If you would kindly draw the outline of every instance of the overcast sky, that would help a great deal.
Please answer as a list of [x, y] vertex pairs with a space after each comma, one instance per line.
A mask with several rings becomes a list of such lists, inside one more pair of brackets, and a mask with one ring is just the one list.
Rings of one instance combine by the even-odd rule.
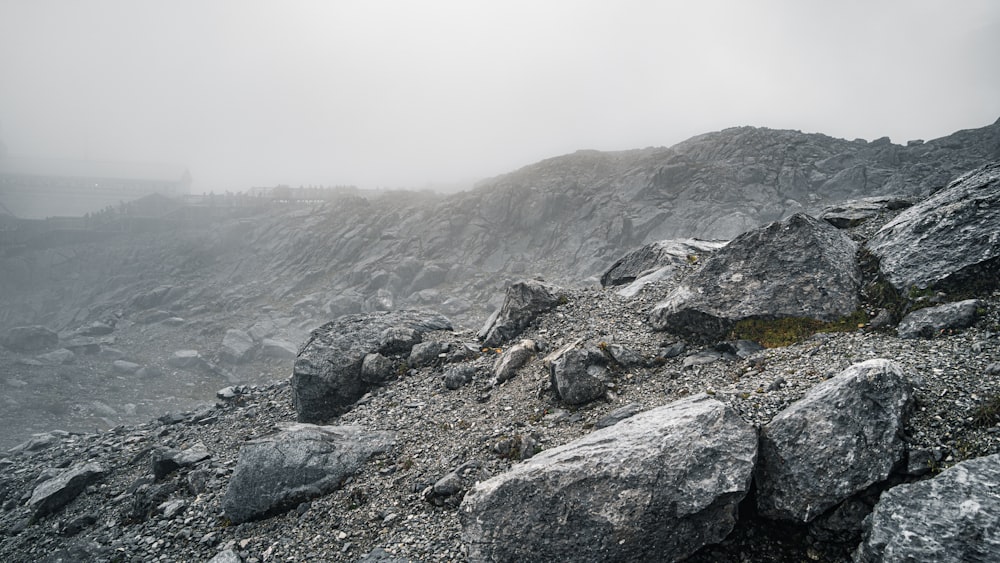
[[106, 1], [0, 0], [0, 137], [11, 155], [172, 162], [189, 167], [196, 192], [241, 190], [252, 185], [296, 184], [413, 187], [493, 176], [548, 157], [583, 149], [613, 150], [675, 144], [693, 135], [739, 125], [794, 129], [848, 138], [930, 139], [992, 123], [1000, 116], [1000, 3], [995, 0], [681, 1], [374, 1]]

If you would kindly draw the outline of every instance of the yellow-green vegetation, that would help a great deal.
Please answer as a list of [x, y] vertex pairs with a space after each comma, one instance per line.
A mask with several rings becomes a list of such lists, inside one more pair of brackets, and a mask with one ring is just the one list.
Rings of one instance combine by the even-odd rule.
[[975, 425], [981, 427], [991, 427], [1000, 421], [1000, 394], [995, 394], [986, 399], [978, 406], [974, 410], [972, 416], [972, 420]]
[[830, 322], [800, 317], [789, 317], [774, 319], [745, 319], [736, 323], [730, 335], [734, 339], [742, 339], [754, 341], [767, 348], [782, 347], [800, 342], [817, 333], [826, 332], [848, 332], [856, 330], [869, 322], [868, 316], [863, 310], [859, 310], [854, 313]]

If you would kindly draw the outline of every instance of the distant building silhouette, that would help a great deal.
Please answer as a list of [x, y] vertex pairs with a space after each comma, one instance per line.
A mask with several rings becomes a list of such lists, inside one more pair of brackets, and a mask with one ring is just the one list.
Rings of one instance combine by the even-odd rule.
[[58, 216], [81, 216], [155, 193], [170, 197], [179, 197], [190, 192], [191, 177], [188, 171], [182, 167], [165, 164], [34, 158], [16, 158], [4, 154], [4, 149], [0, 147], [0, 211], [20, 218], [35, 219]]

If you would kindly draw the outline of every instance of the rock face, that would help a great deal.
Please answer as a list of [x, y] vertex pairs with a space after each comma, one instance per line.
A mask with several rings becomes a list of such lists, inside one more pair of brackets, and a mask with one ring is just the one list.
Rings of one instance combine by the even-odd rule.
[[995, 286], [1000, 259], [1000, 163], [992, 163], [967, 174], [952, 182], [948, 187], [905, 211], [877, 232], [865, 245], [879, 260], [881, 271], [893, 286], [902, 291], [969, 282], [989, 281]]
[[905, 445], [901, 438], [913, 399], [912, 386], [899, 365], [888, 360], [876, 359], [853, 365], [834, 377], [817, 385], [802, 399], [778, 414], [762, 429], [758, 464], [755, 473], [758, 511], [769, 518], [808, 522], [845, 499], [886, 478], [905, 453]]
[[537, 280], [525, 280], [513, 283], [507, 290], [503, 304], [488, 320], [484, 327], [480, 330], [480, 337], [486, 346], [498, 346], [517, 337], [538, 314], [555, 308], [560, 302], [560, 288]]
[[223, 500], [223, 507], [227, 516], [235, 523], [263, 517], [292, 508], [300, 503], [339, 488], [343, 479], [351, 475], [373, 454], [386, 451], [395, 440], [391, 432], [370, 432], [354, 426], [317, 426], [309, 424], [286, 423], [278, 434], [248, 442], [242, 448]]
[[317, 422], [329, 419], [357, 400], [375, 384], [362, 378], [362, 367], [365, 356], [370, 353], [397, 353], [410, 350], [398, 346], [400, 340], [392, 335], [402, 333], [417, 337], [429, 331], [453, 329], [450, 321], [440, 314], [426, 311], [395, 311], [343, 316], [314, 330], [298, 355], [294, 365], [292, 379], [293, 398], [299, 422]]
[[858, 308], [860, 273], [855, 260], [856, 245], [849, 237], [830, 225], [804, 214], [797, 214], [787, 219], [743, 234], [708, 258], [701, 269], [690, 276], [650, 312], [649, 320], [654, 329], [714, 338], [723, 337], [737, 321], [749, 318], [772, 319], [786, 317], [804, 317], [827, 321], [852, 313]]
[[1000, 561], [1000, 453], [959, 463], [931, 479], [895, 487], [882, 494], [866, 526], [864, 538], [853, 558], [858, 563], [928, 561], [947, 563]]
[[944, 330], [965, 328], [971, 325], [976, 319], [977, 311], [985, 306], [985, 302], [977, 299], [971, 299], [917, 310], [910, 313], [902, 319], [897, 327], [897, 333], [900, 338], [915, 338], [919, 337], [930, 338]]
[[4, 347], [15, 351], [26, 352], [37, 351], [54, 347], [59, 344], [59, 338], [57, 333], [43, 326], [33, 325], [35, 326], [24, 326], [11, 328], [7, 333], [3, 341]]
[[704, 255], [712, 252], [725, 245], [725, 241], [705, 241], [694, 239], [679, 239], [652, 242], [628, 253], [613, 264], [601, 277], [601, 283], [604, 287], [628, 284], [644, 276], [663, 269], [673, 270], [682, 265], [702, 259]]
[[730, 408], [703, 394], [633, 416], [565, 445], [545, 451], [495, 477], [475, 485], [466, 496], [460, 508], [464, 540], [470, 545], [469, 561], [603, 561], [678, 560], [696, 551], [701, 545], [721, 541], [735, 524], [737, 505], [748, 490], [757, 448], [757, 434]]
[[89, 463], [75, 466], [50, 479], [43, 482], [36, 487], [27, 503], [33, 510], [35, 517], [45, 516], [57, 511], [77, 497], [88, 486], [104, 476], [105, 472], [103, 467], [95, 463]]
[[903, 209], [913, 204], [903, 197], [889, 196], [876, 196], [846, 201], [826, 209], [820, 214], [819, 218], [838, 228], [844, 229], [854, 227], [872, 218], [885, 211]]

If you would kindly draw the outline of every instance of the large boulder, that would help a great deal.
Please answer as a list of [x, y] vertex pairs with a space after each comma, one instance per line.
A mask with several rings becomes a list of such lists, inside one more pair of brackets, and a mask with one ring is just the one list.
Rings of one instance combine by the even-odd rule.
[[3, 346], [13, 351], [28, 352], [42, 350], [55, 347], [59, 342], [59, 337], [57, 333], [43, 326], [33, 325], [35, 326], [22, 326], [9, 329], [3, 341]]
[[1000, 561], [1000, 453], [959, 463], [926, 481], [897, 486], [882, 494], [865, 526], [864, 539], [853, 556], [858, 563], [928, 561], [947, 563]]
[[74, 499], [90, 485], [99, 480], [106, 474], [105, 468], [96, 463], [77, 464], [35, 487], [26, 505], [33, 510], [34, 517], [40, 517], [56, 512]]
[[480, 338], [486, 346], [498, 346], [515, 338], [541, 313], [553, 309], [564, 300], [560, 287], [536, 280], [524, 280], [512, 284], [507, 290], [504, 301], [500, 308], [492, 314], [478, 334]]
[[835, 505], [874, 484], [886, 480], [893, 468], [905, 455], [905, 445], [901, 438], [913, 401], [912, 385], [900, 366], [889, 360], [875, 359], [853, 365], [811, 389], [806, 396], [777, 415], [761, 430], [759, 459], [755, 473], [758, 511], [768, 518], [808, 522]]
[[757, 434], [733, 409], [703, 394], [632, 416], [609, 428], [597, 430], [569, 444], [544, 451], [503, 473], [473, 486], [459, 507], [464, 539], [469, 545], [469, 561], [670, 561], [684, 558], [706, 544], [720, 541], [734, 528], [738, 504], [748, 491], [757, 450]]
[[724, 246], [725, 241], [706, 241], [695, 239], [672, 239], [652, 242], [630, 252], [615, 262], [601, 277], [600, 281], [604, 287], [628, 284], [644, 276], [663, 269], [674, 270], [679, 267], [702, 259], [706, 255]]
[[266, 517], [289, 509], [312, 498], [334, 491], [373, 454], [388, 451], [396, 437], [390, 432], [364, 430], [355, 426], [321, 426], [297, 423], [281, 423], [279, 433], [247, 442], [240, 450], [238, 459], [223, 500], [223, 508], [228, 518], [235, 523]]
[[496, 384], [502, 383], [512, 378], [520, 368], [526, 364], [534, 355], [537, 350], [536, 343], [532, 340], [525, 339], [506, 350], [493, 364], [494, 380]]
[[649, 322], [655, 329], [716, 339], [724, 337], [738, 321], [749, 318], [772, 319], [787, 317], [801, 317], [829, 321], [854, 312], [859, 305], [860, 272], [855, 259], [856, 245], [848, 236], [829, 224], [804, 214], [797, 214], [786, 219], [743, 234], [709, 257], [701, 269], [690, 276], [649, 313]]
[[452, 325], [447, 318], [437, 313], [425, 311], [406, 310], [343, 316], [314, 330], [298, 355], [293, 367], [292, 386], [294, 404], [299, 422], [320, 422], [336, 416], [376, 385], [371, 379], [362, 377], [362, 367], [365, 356], [380, 351], [384, 354], [404, 350], [386, 346], [389, 335], [397, 333], [413, 333], [418, 337], [424, 333], [437, 330], [452, 330]]
[[558, 397], [565, 403], [571, 405], [579, 405], [595, 400], [604, 396], [606, 391], [605, 381], [606, 375], [606, 358], [599, 352], [575, 348], [566, 351], [560, 355], [549, 365], [551, 385]]
[[997, 270], [1000, 266], [1000, 163], [992, 163], [958, 178], [941, 191], [908, 209], [880, 229], [865, 245], [879, 261], [881, 272], [896, 289], [905, 292], [913, 289], [986, 282], [997, 283]]
[[929, 338], [934, 336], [945, 330], [965, 328], [973, 324], [980, 309], [985, 308], [986, 302], [976, 299], [971, 299], [917, 310], [910, 313], [901, 320], [897, 327], [897, 333], [900, 338], [916, 338], [920, 337]]
[[255, 343], [253, 339], [246, 331], [235, 329], [228, 329], [224, 335], [219, 352], [219, 356], [224, 360], [231, 363], [243, 363], [250, 359], [255, 350]]

